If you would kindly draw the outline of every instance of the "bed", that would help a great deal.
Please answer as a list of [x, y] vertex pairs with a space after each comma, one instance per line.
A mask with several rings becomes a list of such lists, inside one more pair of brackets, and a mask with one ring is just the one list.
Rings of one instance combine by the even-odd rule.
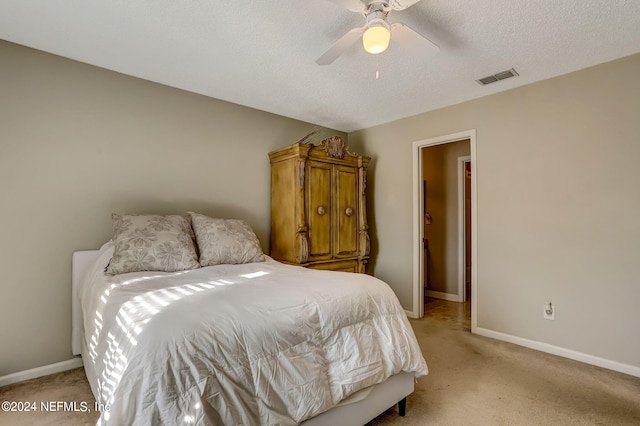
[[81, 355], [88, 380], [97, 403], [103, 408], [98, 424], [167, 424], [243, 424], [362, 425], [398, 402], [403, 415], [406, 398], [413, 390], [415, 379], [429, 372], [405, 313], [388, 285], [368, 275], [314, 270], [282, 264], [266, 256], [263, 262], [224, 264], [174, 272], [134, 272], [111, 276], [105, 274], [105, 267], [113, 257], [114, 243], [109, 241], [100, 250], [78, 251], [73, 254], [73, 321], [72, 348], [74, 354]]

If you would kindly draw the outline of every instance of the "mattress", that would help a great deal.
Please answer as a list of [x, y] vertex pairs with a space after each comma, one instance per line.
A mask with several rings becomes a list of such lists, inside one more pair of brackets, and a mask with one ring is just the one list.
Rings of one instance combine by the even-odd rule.
[[294, 425], [331, 409], [353, 395], [401, 372], [408, 372], [417, 377], [427, 374], [427, 367], [403, 309], [387, 284], [371, 276], [328, 271], [318, 271], [282, 264], [269, 258], [264, 262], [236, 265], [221, 265], [175, 273], [139, 272], [110, 277], [103, 274], [114, 247], [108, 243], [101, 248], [97, 261], [90, 269], [79, 291], [83, 307], [85, 362], [95, 374], [93, 386], [98, 403], [105, 407], [98, 424], [240, 424], [244, 425], [273, 424]]

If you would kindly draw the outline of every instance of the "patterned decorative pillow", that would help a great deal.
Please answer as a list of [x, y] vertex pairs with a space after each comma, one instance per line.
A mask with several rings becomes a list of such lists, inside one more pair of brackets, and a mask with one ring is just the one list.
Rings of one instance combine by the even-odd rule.
[[250, 226], [245, 221], [234, 219], [218, 219], [191, 212], [187, 212], [191, 219], [193, 229], [195, 233], [200, 256], [200, 266], [211, 266], [221, 264], [236, 264], [261, 262], [265, 260], [259, 241]]
[[188, 219], [179, 215], [121, 215], [113, 213], [112, 218], [114, 253], [109, 265], [106, 270], [107, 275], [115, 275], [129, 272], [152, 271], [172, 272], [199, 268], [198, 258], [194, 242], [194, 235]]

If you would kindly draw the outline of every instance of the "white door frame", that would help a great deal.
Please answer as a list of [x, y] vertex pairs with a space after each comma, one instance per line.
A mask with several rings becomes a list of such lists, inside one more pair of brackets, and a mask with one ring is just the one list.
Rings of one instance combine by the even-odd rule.
[[424, 219], [422, 214], [423, 198], [422, 182], [423, 178], [423, 165], [421, 149], [427, 147], [463, 140], [470, 139], [471, 163], [471, 224], [472, 252], [471, 289], [472, 295], [471, 322], [472, 332], [475, 332], [477, 321], [477, 170], [476, 145], [476, 129], [469, 130], [413, 142], [413, 217], [414, 221], [413, 230], [413, 310], [406, 313], [413, 318], [420, 318], [424, 316], [424, 260], [422, 239], [424, 234]]
[[466, 289], [466, 248], [465, 239], [466, 235], [465, 230], [465, 215], [466, 211], [465, 206], [465, 163], [471, 161], [471, 156], [463, 156], [457, 158], [458, 202], [458, 294], [458, 302], [464, 302], [467, 300]]

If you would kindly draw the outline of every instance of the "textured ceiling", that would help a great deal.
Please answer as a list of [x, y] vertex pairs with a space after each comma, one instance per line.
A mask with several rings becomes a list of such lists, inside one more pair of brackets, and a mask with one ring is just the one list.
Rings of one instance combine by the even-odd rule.
[[[347, 31], [364, 23], [364, 18], [325, 0], [56, 0], [1, 0], [0, 5], [0, 38], [62, 56], [156, 82], [289, 117], [344, 131], [353, 131], [519, 86], [640, 52], [640, 0], [423, 0], [406, 10], [390, 13], [389, 22], [402, 21], [440, 46], [440, 53], [428, 57], [412, 49], [392, 43], [389, 49], [378, 57], [367, 54], [358, 43], [329, 66], [319, 66], [314, 61]], [[474, 80], [513, 67], [521, 76], [483, 87]], [[381, 78], [374, 79], [377, 67]]]

